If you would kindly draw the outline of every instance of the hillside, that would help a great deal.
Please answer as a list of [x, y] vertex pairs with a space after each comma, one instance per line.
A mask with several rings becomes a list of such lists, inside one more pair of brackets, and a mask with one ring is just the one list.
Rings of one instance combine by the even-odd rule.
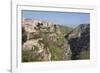
[[[89, 45], [88, 39], [87, 42], [85, 41], [84, 40], [90, 37], [86, 34], [88, 34], [90, 33], [86, 31], [88, 31], [86, 27], [81, 28], [81, 25], [75, 28], [76, 29], [69, 28], [71, 27], [64, 26], [60, 24], [57, 24], [52, 22], [36, 20], [24, 18], [22, 20], [22, 62], [26, 62], [41, 61], [55, 61], [70, 60], [72, 59], [73, 61], [73, 58], [78, 59], [86, 59], [82, 56], [87, 52], [87, 50], [83, 51], [85, 52], [81, 51], [77, 54], [79, 55], [75, 55], [75, 56], [74, 58], [74, 53], [78, 52], [73, 50], [78, 50], [80, 46], [78, 48], [77, 46], [74, 42], [76, 42], [76, 40], [75, 41], [71, 40], [74, 38], [78, 38], [77, 44], [78, 43], [79, 43], [84, 47], [80, 47], [85, 49], [90, 48], [86, 46], [90, 46]], [[74, 49], [73, 44], [75, 44], [76, 46]], [[86, 44], [83, 45], [84, 41]], [[75, 57], [78, 56], [81, 58], [79, 58]], [[82, 41], [83, 39], [83, 43], [79, 41]], [[75, 34], [74, 36], [72, 35]], [[87, 44], [88, 42], [88, 45]], [[87, 58], [87, 55], [86, 56]]]
[[65, 37], [68, 42], [68, 43], [70, 46], [70, 47], [72, 54], [71, 58], [72, 60], [83, 59], [89, 59], [90, 57], [90, 24], [81, 24], [78, 26], [66, 35]]

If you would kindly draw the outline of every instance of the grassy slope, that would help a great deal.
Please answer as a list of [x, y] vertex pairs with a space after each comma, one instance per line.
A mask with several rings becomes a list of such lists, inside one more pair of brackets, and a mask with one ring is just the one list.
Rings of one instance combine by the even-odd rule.
[[59, 60], [63, 60], [64, 56], [64, 49], [62, 47], [64, 44], [64, 35], [68, 33], [69, 32], [69, 28], [64, 26], [61, 26], [60, 24], [60, 30], [61, 34], [59, 35], [58, 36], [59, 39], [54, 43], [49, 45], [49, 47], [51, 54], [51, 60], [54, 61]]

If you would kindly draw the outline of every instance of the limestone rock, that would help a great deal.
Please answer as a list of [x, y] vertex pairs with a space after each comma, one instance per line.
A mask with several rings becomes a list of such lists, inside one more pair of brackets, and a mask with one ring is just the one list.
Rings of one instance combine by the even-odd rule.
[[22, 50], [23, 62], [36, 61], [51, 61], [52, 59], [55, 60], [70, 60], [71, 58], [71, 53], [69, 45], [66, 46], [64, 41], [64, 37], [65, 31], [66, 28], [60, 26], [52, 22], [46, 21], [37, 20], [25, 18], [23, 18], [22, 21]]

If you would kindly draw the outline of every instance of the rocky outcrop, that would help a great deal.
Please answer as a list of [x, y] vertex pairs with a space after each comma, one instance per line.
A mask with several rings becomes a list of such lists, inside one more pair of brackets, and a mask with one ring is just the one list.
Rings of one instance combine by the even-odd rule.
[[66, 60], [76, 60], [80, 59], [80, 55], [82, 51], [82, 54], [84, 54], [83, 51], [89, 51], [90, 45], [90, 25], [88, 24], [82, 24], [77, 27], [74, 29], [70, 29], [69, 27], [60, 25], [52, 22], [37, 20], [25, 18], [23, 18], [22, 21], [22, 60], [23, 62], [38, 61], [49, 61]]
[[[47, 28], [47, 25], [43, 26], [45, 25], [40, 21], [34, 20], [34, 21], [31, 19], [24, 19], [22, 22], [22, 49], [23, 57], [23, 61], [47, 61], [51, 60], [51, 54], [47, 46], [46, 48], [44, 43], [43, 42], [43, 38], [44, 40], [43, 35], [46, 31], [47, 33], [47, 29], [49, 26]], [[26, 56], [25, 54], [26, 52], [27, 54]], [[27, 59], [26, 58], [27, 55]], [[46, 28], [43, 28], [44, 27]]]
[[[64, 33], [66, 28], [64, 28], [56, 24], [51, 22], [43, 21], [36, 20], [24, 18], [22, 21], [22, 53], [23, 59], [22, 57], [23, 61], [22, 59], [23, 62], [32, 61], [43, 61], [58, 60], [65, 60], [63, 59], [69, 60], [70, 58], [70, 48], [67, 48], [67, 45], [66, 47], [64, 41], [63, 43], [64, 37]], [[64, 52], [65, 48], [66, 48], [66, 58], [64, 58], [64, 54], [63, 56]], [[55, 50], [56, 48], [57, 50], [57, 51]], [[62, 57], [59, 57], [60, 56]]]
[[82, 24], [80, 25], [67, 34], [65, 37], [68, 42], [67, 45], [69, 45], [72, 53], [71, 59], [74, 60], [80, 59], [80, 53], [83, 51], [89, 51], [90, 47], [90, 25], [88, 24]]

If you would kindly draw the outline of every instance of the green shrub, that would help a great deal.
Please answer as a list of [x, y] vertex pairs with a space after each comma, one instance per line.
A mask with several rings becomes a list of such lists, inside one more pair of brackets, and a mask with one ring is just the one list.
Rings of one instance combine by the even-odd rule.
[[63, 56], [64, 52], [64, 49], [56, 47], [51, 47], [50, 49], [49, 47], [51, 54], [51, 60], [53, 61], [56, 60], [54, 61], [59, 60], [63, 60], [64, 54]]
[[89, 50], [85, 50], [81, 52], [80, 55], [80, 59], [90, 59], [90, 51]]

